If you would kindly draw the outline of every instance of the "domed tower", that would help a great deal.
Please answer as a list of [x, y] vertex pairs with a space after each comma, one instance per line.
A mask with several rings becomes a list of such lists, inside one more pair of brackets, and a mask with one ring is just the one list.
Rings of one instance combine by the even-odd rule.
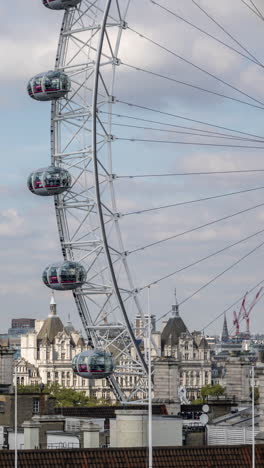
[[190, 334], [184, 322], [179, 314], [179, 306], [176, 295], [176, 290], [175, 293], [175, 304], [172, 305], [172, 317], [168, 321], [165, 326], [161, 334], [161, 348], [162, 354], [167, 347], [171, 349], [177, 347], [179, 342], [180, 334], [185, 333]]
[[61, 320], [57, 315], [57, 305], [55, 301], [55, 300], [53, 293], [51, 298], [50, 305], [50, 311], [48, 317], [44, 322], [38, 334], [37, 338], [38, 342], [41, 342], [48, 339], [50, 343], [54, 343], [54, 340], [58, 333], [64, 331], [64, 327], [62, 322]]

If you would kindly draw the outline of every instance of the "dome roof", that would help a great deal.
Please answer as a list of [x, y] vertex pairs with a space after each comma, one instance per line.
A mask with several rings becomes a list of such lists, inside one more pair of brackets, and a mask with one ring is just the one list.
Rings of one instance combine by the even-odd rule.
[[44, 323], [37, 337], [37, 339], [41, 341], [46, 343], [48, 339], [49, 343], [54, 343], [54, 340], [58, 333], [64, 331], [64, 327], [59, 317], [57, 316], [49, 316], [44, 322]]
[[166, 344], [167, 345], [174, 346], [178, 344], [181, 333], [188, 333], [188, 330], [186, 326], [181, 317], [177, 316], [179, 317], [173, 317], [169, 319], [161, 334], [161, 344], [162, 350]]

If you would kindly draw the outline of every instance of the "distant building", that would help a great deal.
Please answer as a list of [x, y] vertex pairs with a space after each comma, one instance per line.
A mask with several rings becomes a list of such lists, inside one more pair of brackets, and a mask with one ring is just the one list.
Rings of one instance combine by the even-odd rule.
[[9, 347], [13, 349], [14, 351], [13, 355], [14, 359], [18, 359], [21, 354], [21, 337], [22, 335], [34, 330], [35, 324], [35, 319], [21, 318], [17, 319], [12, 319], [11, 326], [12, 327], [8, 329], [8, 333], [4, 334], [0, 334], [0, 345]]
[[36, 320], [34, 330], [30, 331], [26, 334], [21, 336], [21, 358], [17, 360], [17, 382], [22, 385], [37, 384], [41, 383], [45, 384], [56, 383], [66, 387], [89, 391], [90, 381], [74, 374], [72, 368], [72, 360], [75, 355], [87, 348], [83, 338], [80, 333], [76, 331], [69, 321], [65, 327], [57, 314], [57, 307], [53, 296], [51, 297], [49, 316], [44, 320]]
[[179, 381], [180, 385], [186, 388], [186, 395], [188, 400], [192, 400], [199, 397], [202, 386], [210, 384], [212, 379], [211, 352], [206, 339], [201, 332], [196, 332], [190, 333], [187, 328], [179, 313], [179, 307], [176, 300], [176, 304], [172, 306], [172, 316], [165, 325], [161, 334], [161, 354], [165, 357], [173, 357], [178, 363], [179, 374], [180, 378]]
[[14, 332], [19, 329], [20, 330], [25, 330], [25, 334], [28, 330], [33, 329], [34, 329], [35, 325], [35, 319], [23, 318], [15, 318], [17, 319], [12, 319], [11, 323], [11, 327], [8, 331], [9, 334], [13, 333], [14, 330]]
[[[134, 332], [136, 337], [142, 337], [144, 334], [146, 337], [148, 322], [149, 318], [148, 315], [145, 315], [144, 317], [144, 321], [141, 316], [142, 315], [136, 315], [135, 319], [135, 323]], [[151, 315], [150, 317], [151, 323], [151, 328], [152, 332], [155, 332], [156, 330], [156, 317], [155, 315]]]

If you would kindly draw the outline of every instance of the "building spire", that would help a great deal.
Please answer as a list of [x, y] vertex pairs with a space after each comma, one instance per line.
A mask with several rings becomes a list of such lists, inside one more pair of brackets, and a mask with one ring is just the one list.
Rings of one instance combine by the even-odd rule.
[[50, 302], [50, 310], [49, 317], [56, 316], [57, 314], [56, 308], [57, 306], [54, 295], [54, 292], [52, 292], [52, 294]]
[[175, 304], [173, 305], [172, 306], [172, 313], [173, 317], [179, 317], [179, 306], [177, 298], [177, 296], [176, 287], [174, 291], [175, 300]]
[[229, 334], [227, 325], [226, 314], [224, 314], [224, 320], [222, 333], [221, 340], [223, 342], [228, 342], [229, 340]]

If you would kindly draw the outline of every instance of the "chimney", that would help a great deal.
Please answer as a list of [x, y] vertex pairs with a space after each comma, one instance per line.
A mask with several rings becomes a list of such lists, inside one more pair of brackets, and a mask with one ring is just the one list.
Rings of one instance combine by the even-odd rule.
[[146, 447], [148, 443], [148, 434], [147, 430], [148, 416], [148, 410], [131, 410], [122, 409], [114, 411], [116, 415], [116, 420], [110, 420], [110, 447]]
[[40, 448], [39, 443], [39, 438], [40, 424], [39, 422], [31, 421], [26, 421], [21, 425], [24, 429], [24, 449], [38, 449]]
[[81, 429], [81, 433], [82, 437], [81, 436], [82, 444], [81, 442], [82, 448], [99, 448], [99, 436], [100, 426], [96, 424], [91, 421], [86, 421], [82, 423]]

